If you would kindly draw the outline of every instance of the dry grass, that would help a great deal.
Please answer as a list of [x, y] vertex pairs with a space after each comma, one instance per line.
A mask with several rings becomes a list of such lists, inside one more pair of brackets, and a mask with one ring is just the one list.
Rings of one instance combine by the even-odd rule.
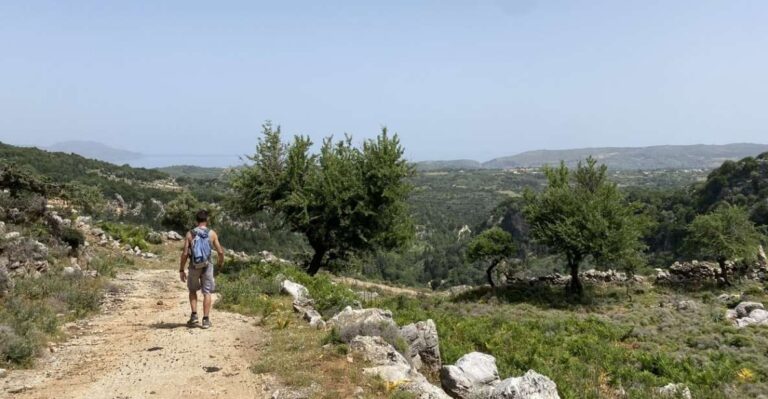
[[[262, 349], [263, 357], [254, 362], [251, 367], [252, 372], [259, 374], [268, 373], [276, 376], [281, 383], [293, 390], [307, 392], [310, 397], [319, 399], [352, 398], [406, 398], [387, 385], [383, 381], [363, 374], [361, 360], [348, 354], [346, 345], [325, 344], [328, 332], [311, 328], [303, 321], [292, 315], [292, 321], [283, 327], [280, 322], [285, 315], [277, 314], [266, 319], [263, 324], [268, 327], [265, 331], [270, 335]], [[286, 298], [273, 299], [280, 302], [279, 308], [289, 307], [289, 302]]]

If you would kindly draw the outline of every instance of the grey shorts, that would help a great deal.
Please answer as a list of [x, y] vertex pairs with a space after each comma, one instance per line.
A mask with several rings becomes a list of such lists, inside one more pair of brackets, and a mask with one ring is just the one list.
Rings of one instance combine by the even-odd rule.
[[215, 289], [214, 271], [214, 267], [212, 264], [204, 268], [197, 269], [193, 268], [188, 269], [187, 285], [190, 292], [195, 292], [201, 290], [203, 294], [212, 294]]

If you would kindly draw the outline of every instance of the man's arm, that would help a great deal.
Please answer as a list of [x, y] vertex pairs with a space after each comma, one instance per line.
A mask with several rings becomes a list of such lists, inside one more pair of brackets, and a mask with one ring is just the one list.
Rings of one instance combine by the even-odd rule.
[[187, 262], [189, 258], [189, 253], [191, 238], [191, 236], [188, 232], [184, 241], [184, 245], [182, 253], [180, 260], [180, 269], [179, 267], [180, 278], [182, 282], [186, 281], [186, 277], [185, 268]]
[[218, 256], [217, 257], [217, 267], [221, 268], [223, 266], [224, 262], [224, 251], [219, 241], [218, 236], [214, 231], [212, 234], [212, 240], [216, 251]]

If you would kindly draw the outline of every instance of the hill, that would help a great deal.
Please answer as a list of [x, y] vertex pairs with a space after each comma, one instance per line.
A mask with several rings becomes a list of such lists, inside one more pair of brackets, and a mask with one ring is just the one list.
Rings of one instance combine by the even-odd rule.
[[189, 165], [172, 165], [174, 166], [160, 167], [155, 169], [159, 171], [167, 174], [175, 178], [211, 179], [215, 179], [221, 177], [230, 168], [209, 167], [205, 167]]
[[752, 221], [761, 226], [768, 226], [768, 151], [754, 157], [747, 157], [737, 161], [726, 161], [721, 166], [710, 173], [705, 183], [697, 192], [697, 202], [700, 211], [710, 211], [723, 202], [748, 208]]
[[573, 166], [579, 161], [591, 155], [612, 169], [709, 169], [717, 167], [725, 161], [738, 159], [768, 150], [768, 144], [737, 143], [722, 145], [668, 145], [645, 147], [610, 147], [561, 150], [541, 150], [524, 152], [513, 156], [499, 158], [483, 163], [483, 168], [494, 168], [537, 167], [547, 164], [553, 165], [557, 164], [562, 160], [569, 166]]
[[76, 154], [88, 158], [95, 159], [107, 162], [119, 164], [139, 159], [145, 156], [140, 153], [114, 148], [101, 143], [89, 141], [68, 141], [61, 142], [45, 148], [46, 150]]
[[768, 151], [768, 144], [742, 143], [720, 145], [667, 145], [643, 147], [603, 147], [557, 150], [539, 150], [523, 152], [515, 155], [497, 158], [481, 163], [473, 160], [419, 161], [415, 165], [418, 171], [490, 169], [504, 169], [538, 167], [545, 165], [557, 165], [562, 159], [570, 168], [591, 155], [612, 170], [646, 170], [669, 169], [712, 169], [718, 167], [726, 160], [736, 160], [759, 153]]
[[460, 159], [462, 160], [428, 161], [424, 161], [416, 162], [414, 165], [418, 171], [450, 170], [469, 170], [480, 169], [483, 167], [480, 162], [472, 160]]

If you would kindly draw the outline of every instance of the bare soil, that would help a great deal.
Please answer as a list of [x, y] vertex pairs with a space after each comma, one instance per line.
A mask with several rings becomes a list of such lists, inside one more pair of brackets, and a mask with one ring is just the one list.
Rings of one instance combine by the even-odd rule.
[[259, 357], [266, 344], [265, 334], [254, 318], [232, 313], [217, 311], [215, 305], [211, 317], [213, 328], [207, 330], [186, 325], [189, 309], [186, 289], [175, 270], [141, 269], [120, 274], [113, 282], [115, 286], [108, 294], [101, 314], [63, 327], [69, 338], [51, 346], [49, 352], [38, 361], [32, 370], [9, 370], [9, 375], [0, 381], [0, 397], [24, 399], [70, 398], [127, 399], [150, 398], [271, 398], [278, 388], [274, 378], [268, 374], [255, 374], [248, 369]]

